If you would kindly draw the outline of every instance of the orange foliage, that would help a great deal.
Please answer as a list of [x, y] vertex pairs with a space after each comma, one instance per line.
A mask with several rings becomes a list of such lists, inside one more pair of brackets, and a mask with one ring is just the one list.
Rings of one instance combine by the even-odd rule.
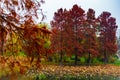
[[[3, 35], [1, 36], [0, 37], [0, 53], [4, 54], [2, 53], [4, 52], [3, 48], [6, 43], [6, 37], [7, 39], [6, 35], [9, 35], [11, 39], [11, 42], [13, 42], [12, 40], [13, 36], [12, 32], [13, 33], [17, 36], [20, 36], [18, 37], [23, 39], [22, 35], [22, 31], [23, 27], [20, 25], [26, 24], [24, 25], [32, 25], [37, 23], [39, 21], [35, 21], [38, 19], [38, 11], [41, 11], [41, 16], [44, 17], [44, 15], [43, 14], [40, 5], [41, 7], [41, 3], [43, 3], [43, 0], [40, 1], [42, 2], [40, 2], [36, 0], [0, 0], [0, 5], [3, 5], [1, 6], [0, 7], [0, 24], [1, 22], [0, 27], [0, 35]], [[13, 43], [10, 45], [13, 46]], [[30, 26], [26, 26], [28, 27]]]
[[[32, 58], [31, 61], [31, 63], [35, 56], [36, 57], [39, 59], [41, 58], [39, 57], [43, 57], [41, 55], [45, 54], [48, 50], [49, 52], [49, 49], [46, 49], [44, 46], [46, 42], [46, 39], [50, 38], [48, 37], [51, 33], [47, 28], [43, 27], [39, 28], [38, 25], [34, 25], [30, 27], [25, 26], [23, 33], [23, 36], [25, 40], [23, 45], [23, 49], [26, 53], [26, 54]], [[37, 61], [40, 62], [39, 60]]]

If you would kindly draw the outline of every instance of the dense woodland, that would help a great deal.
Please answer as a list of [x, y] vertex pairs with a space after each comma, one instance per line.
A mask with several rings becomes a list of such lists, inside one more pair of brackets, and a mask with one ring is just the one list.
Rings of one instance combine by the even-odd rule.
[[[20, 66], [23, 66], [24, 62], [22, 63], [21, 59], [17, 59], [17, 57], [22, 56], [25, 58], [21, 58], [24, 60], [31, 65], [34, 61], [35, 62], [34, 66], [40, 67], [40, 64], [46, 64], [50, 62], [50, 63], [55, 64], [59, 64], [59, 62], [62, 66], [64, 63], [68, 63], [68, 65], [75, 64], [73, 65], [82, 64], [87, 64], [89, 65], [93, 63], [101, 64], [102, 62], [107, 63], [114, 63], [117, 57], [116, 54], [117, 50], [116, 33], [117, 28], [116, 19], [112, 17], [110, 12], [105, 11], [100, 14], [100, 15], [96, 17], [95, 15], [95, 11], [92, 9], [88, 9], [88, 11], [86, 11], [77, 5], [76, 4], [70, 9], [69, 10], [60, 8], [54, 14], [53, 19], [50, 23], [50, 29], [47, 23], [42, 23], [40, 22], [44, 20], [45, 16], [40, 6], [44, 3], [44, 1], [30, 0], [0, 0], [0, 53], [0, 63], [4, 64], [5, 63], [9, 64], [9, 67], [12, 69], [16, 63]], [[24, 71], [21, 68], [21, 72]], [[14, 57], [15, 59], [12, 58]], [[23, 68], [24, 69], [25, 65]]]

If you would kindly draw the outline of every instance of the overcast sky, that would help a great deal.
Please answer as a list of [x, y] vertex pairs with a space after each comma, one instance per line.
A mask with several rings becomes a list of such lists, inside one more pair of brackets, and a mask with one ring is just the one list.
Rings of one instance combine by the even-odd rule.
[[120, 28], [120, 0], [45, 0], [45, 4], [42, 4], [42, 8], [46, 16], [46, 18], [44, 22], [47, 22], [48, 23], [53, 19], [54, 13], [55, 12], [59, 9], [62, 8], [64, 9], [65, 7], [67, 10], [71, 9], [74, 4], [76, 4], [82, 8], [86, 11], [90, 8], [94, 9], [96, 13], [96, 16], [100, 15], [103, 11], [107, 11], [111, 13], [112, 14], [111, 16], [116, 18], [117, 25], [119, 26], [119, 30]]

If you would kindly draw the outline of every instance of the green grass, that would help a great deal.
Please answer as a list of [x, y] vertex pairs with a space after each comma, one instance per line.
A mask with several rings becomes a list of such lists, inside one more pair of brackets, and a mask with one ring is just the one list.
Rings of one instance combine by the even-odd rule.
[[113, 64], [119, 66], [120, 66], [120, 60], [116, 60]]
[[52, 75], [48, 74], [49, 75], [43, 74], [39, 74], [41, 75], [37, 75], [35, 78], [35, 80], [119, 80], [119, 77], [115, 76], [106, 75], [102, 75], [90, 76], [91, 75], [82, 76], [78, 75], [80, 76], [66, 75], [68, 74], [61, 76]]

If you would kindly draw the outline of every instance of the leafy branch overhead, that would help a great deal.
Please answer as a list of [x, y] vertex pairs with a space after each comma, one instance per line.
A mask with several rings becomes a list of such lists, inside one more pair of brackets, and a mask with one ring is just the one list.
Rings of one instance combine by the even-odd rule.
[[[38, 24], [38, 19], [40, 23], [40, 17], [42, 21], [44, 18], [44, 17], [41, 7], [40, 7], [43, 2], [44, 4], [44, 1], [42, 0], [0, 0], [0, 32], [2, 36], [0, 36], [0, 50], [1, 48], [0, 53], [4, 54], [3, 53], [4, 48], [3, 50], [3, 48], [5, 44], [5, 42], [7, 39], [7, 35], [9, 35], [12, 39], [13, 35], [12, 34], [14, 33], [21, 38], [23, 38], [23, 35], [21, 29], [22, 31], [27, 24], [27, 27], [31, 27], [31, 26], [36, 24], [37, 22]], [[41, 18], [40, 16], [41, 13]]]

